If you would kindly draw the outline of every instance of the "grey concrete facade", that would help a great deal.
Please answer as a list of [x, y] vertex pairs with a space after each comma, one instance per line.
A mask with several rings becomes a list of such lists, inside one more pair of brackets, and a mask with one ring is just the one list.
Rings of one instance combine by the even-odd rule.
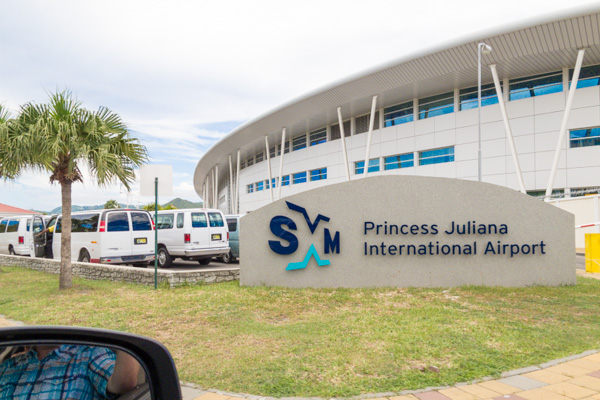
[[[447, 287], [471, 284], [476, 285], [517, 287], [533, 285], [559, 285], [575, 283], [575, 248], [573, 215], [534, 198], [497, 185], [454, 179], [405, 176], [380, 176], [332, 185], [293, 195], [261, 208], [245, 216], [241, 225], [240, 284], [245, 285], [272, 285], [292, 287]], [[318, 266], [309, 250], [312, 243], [320, 259], [330, 261], [329, 265]], [[284, 251], [294, 250], [293, 240], [297, 237], [298, 247], [290, 255], [278, 254], [272, 250], [270, 243]], [[284, 233], [278, 237], [272, 232], [272, 220], [277, 216], [282, 217], [274, 222], [274, 229]], [[301, 212], [300, 208], [305, 209], [314, 233]], [[319, 214], [330, 219], [321, 219], [316, 224]], [[335, 233], [339, 231], [339, 242], [335, 241]], [[302, 260], [310, 260], [303, 269]]]

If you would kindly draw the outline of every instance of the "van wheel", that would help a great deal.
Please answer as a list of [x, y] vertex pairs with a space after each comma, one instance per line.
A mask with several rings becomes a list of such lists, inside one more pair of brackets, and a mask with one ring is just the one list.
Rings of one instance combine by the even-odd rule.
[[16, 254], [12, 245], [10, 246], [9, 247], [9, 255], [16, 255]]
[[230, 251], [229, 253], [223, 254], [222, 257], [222, 261], [225, 263], [229, 263], [233, 262], [233, 257]]
[[91, 261], [91, 259], [89, 253], [88, 254], [87, 250], [82, 250], [79, 256], [78, 261], [81, 262], [90, 263]]
[[160, 247], [158, 250], [158, 266], [162, 268], [167, 268], [171, 267], [172, 263], [172, 258], [165, 247]]
[[210, 258], [208, 258], [199, 260], [198, 259], [198, 263], [201, 265], [207, 265], [209, 264], [211, 260]]

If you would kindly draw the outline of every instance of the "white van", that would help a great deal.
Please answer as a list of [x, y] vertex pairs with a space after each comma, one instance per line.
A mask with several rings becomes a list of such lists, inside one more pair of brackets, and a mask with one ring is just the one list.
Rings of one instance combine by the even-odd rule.
[[197, 261], [202, 265], [208, 265], [213, 257], [217, 257], [229, 253], [229, 238], [227, 226], [223, 213], [217, 209], [182, 209], [180, 210], [166, 210], [158, 211], [156, 226], [158, 230], [158, 266], [165, 268], [170, 267], [174, 258]]
[[[153, 221], [148, 212], [144, 210], [112, 209], [110, 210], [84, 211], [72, 213], [71, 260], [96, 263], [131, 264], [135, 266], [144, 267], [154, 260], [155, 234]], [[61, 215], [51, 217], [45, 227], [54, 227], [53, 232], [47, 232], [39, 236], [40, 228], [44, 226], [41, 217], [34, 217], [32, 230], [33, 238], [32, 253], [37, 257], [44, 257], [60, 259], [61, 235]]]
[[26, 216], [13, 216], [0, 219], [0, 253], [4, 254], [30, 256], [30, 239], [31, 235], [29, 233], [32, 220], [32, 215]]

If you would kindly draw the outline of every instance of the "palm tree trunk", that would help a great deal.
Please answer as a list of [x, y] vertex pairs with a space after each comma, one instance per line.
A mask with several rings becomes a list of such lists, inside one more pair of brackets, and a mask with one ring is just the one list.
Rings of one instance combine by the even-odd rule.
[[61, 248], [60, 252], [61, 256], [61, 261], [59, 283], [59, 290], [68, 289], [72, 287], [71, 245], [71, 186], [71, 182], [61, 183], [62, 205], [61, 238]]

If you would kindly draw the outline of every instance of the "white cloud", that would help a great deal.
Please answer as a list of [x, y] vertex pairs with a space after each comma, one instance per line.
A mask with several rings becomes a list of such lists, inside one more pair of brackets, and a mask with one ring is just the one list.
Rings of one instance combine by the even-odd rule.
[[[0, 102], [15, 110], [27, 101], [45, 102], [48, 91], [71, 88], [90, 110], [104, 105], [118, 113], [148, 148], [154, 163], [173, 164], [176, 191], [197, 200], [191, 184], [196, 163], [208, 148], [227, 133], [198, 127], [225, 121], [247, 121], [316, 88], [382, 63], [439, 45], [456, 38], [538, 16], [540, 11], [551, 12], [589, 3], [581, 0], [505, 1], [500, 5], [488, 2], [432, 0], [427, 2], [408, 2], [393, 0], [343, 0], [290, 2], [271, 0], [213, 2], [184, 0], [166, 2], [155, 0], [105, 0], [101, 3], [76, 0], [22, 0], [4, 3], [0, 15], [0, 55], [0, 77]], [[44, 176], [35, 177], [24, 174], [15, 185], [0, 184], [0, 202], [36, 208], [53, 208], [61, 204], [58, 186], [50, 186]], [[99, 203], [122, 195], [117, 186], [100, 190], [88, 182], [73, 188], [73, 202]]]

